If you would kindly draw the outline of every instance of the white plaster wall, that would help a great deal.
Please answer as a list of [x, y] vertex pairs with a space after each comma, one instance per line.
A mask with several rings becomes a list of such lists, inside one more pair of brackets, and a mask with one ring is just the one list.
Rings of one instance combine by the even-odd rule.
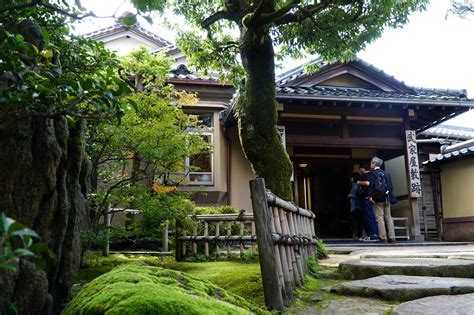
[[237, 129], [238, 128], [234, 127], [227, 130], [232, 145], [231, 164], [231, 204], [239, 209], [243, 209], [248, 212], [252, 212], [251, 202], [250, 198], [249, 181], [255, 178], [249, 162], [246, 158], [241, 147]]
[[385, 162], [385, 170], [389, 172], [392, 178], [394, 194], [396, 196], [404, 196], [408, 194], [408, 190], [407, 177], [406, 169], [405, 156], [403, 155], [396, 158], [386, 161]]

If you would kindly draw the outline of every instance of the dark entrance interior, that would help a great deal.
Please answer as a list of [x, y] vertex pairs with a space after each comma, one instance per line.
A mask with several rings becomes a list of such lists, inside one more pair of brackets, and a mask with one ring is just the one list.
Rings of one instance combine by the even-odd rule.
[[297, 165], [298, 195], [298, 201], [300, 206], [305, 206], [316, 213], [316, 227], [317, 235], [322, 238], [348, 238], [352, 237], [350, 212], [349, 203], [347, 196], [350, 190], [350, 175], [353, 169], [353, 165], [350, 159], [343, 162], [345, 163], [324, 163], [324, 161], [313, 161], [309, 163], [304, 167]]
[[295, 199], [298, 205], [312, 210], [316, 215], [316, 233], [320, 238], [329, 239], [352, 238], [352, 225], [350, 209], [350, 202], [347, 196], [351, 188], [350, 177], [351, 173], [358, 169], [358, 165], [363, 162], [369, 162], [371, 156], [378, 155], [384, 160], [392, 158], [401, 154], [400, 150], [367, 150], [366, 157], [354, 157], [354, 150], [348, 149], [333, 149], [301, 148], [294, 150], [294, 161], [296, 178], [295, 189]]

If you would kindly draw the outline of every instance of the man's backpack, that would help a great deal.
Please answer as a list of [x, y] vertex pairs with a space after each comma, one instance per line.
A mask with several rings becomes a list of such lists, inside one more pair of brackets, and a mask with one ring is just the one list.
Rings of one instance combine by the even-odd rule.
[[376, 202], [385, 202], [388, 200], [389, 194], [387, 179], [383, 170], [378, 169], [374, 171], [374, 182], [372, 188], [371, 195], [372, 199]]

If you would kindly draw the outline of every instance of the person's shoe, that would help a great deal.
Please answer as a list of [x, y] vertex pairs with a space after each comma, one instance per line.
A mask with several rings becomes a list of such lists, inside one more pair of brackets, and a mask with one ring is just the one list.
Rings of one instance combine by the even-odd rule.
[[388, 239], [388, 243], [392, 243], [392, 244], [397, 242], [394, 240], [396, 239]]
[[377, 235], [374, 235], [370, 236], [370, 239], [373, 241], [378, 241], [379, 240], [379, 236]]
[[378, 243], [381, 243], [386, 244], [388, 242], [387, 239], [380, 239], [379, 238]]

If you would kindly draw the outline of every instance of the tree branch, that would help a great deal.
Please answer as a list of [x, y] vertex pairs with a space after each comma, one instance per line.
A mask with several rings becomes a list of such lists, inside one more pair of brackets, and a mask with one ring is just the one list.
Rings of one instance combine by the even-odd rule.
[[230, 20], [230, 18], [228, 14], [229, 13], [224, 10], [221, 10], [216, 12], [210, 16], [204, 19], [201, 23], [201, 27], [208, 31], [209, 31], [211, 25], [220, 20]]
[[[272, 23], [274, 25], [281, 25], [298, 22], [308, 18], [313, 18], [313, 15], [325, 9], [328, 5], [327, 1], [322, 1], [318, 4], [314, 5], [303, 6], [295, 5], [285, 12], [280, 10], [268, 17], [268, 23]], [[299, 8], [295, 13], [290, 11], [295, 8]]]

